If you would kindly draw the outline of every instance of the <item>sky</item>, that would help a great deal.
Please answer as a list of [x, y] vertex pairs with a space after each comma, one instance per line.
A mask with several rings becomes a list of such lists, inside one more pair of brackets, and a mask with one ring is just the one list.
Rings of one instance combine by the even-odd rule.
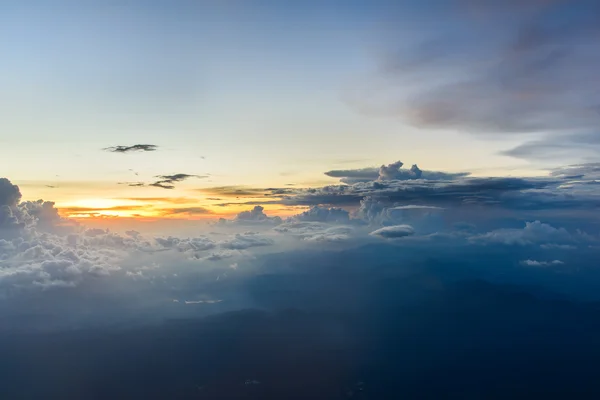
[[[497, 176], [545, 174], [545, 168], [592, 160], [598, 150], [595, 133], [597, 118], [597, 46], [593, 2], [510, 2], [500, 7], [491, 2], [391, 1], [307, 1], [285, 6], [274, 1], [171, 1], [81, 2], [54, 0], [3, 4], [2, 34], [13, 39], [3, 42], [1, 134], [3, 173], [22, 186], [27, 199], [51, 198], [61, 207], [88, 207], [127, 206], [119, 197], [164, 197], [160, 189], [128, 189], [116, 183], [152, 180], [157, 175], [184, 173], [210, 177], [183, 182], [168, 196], [189, 197], [209, 207], [212, 203], [192, 190], [215, 186], [246, 185], [262, 186], [285, 185], [318, 186], [334, 182], [322, 173], [331, 169], [374, 167], [400, 159], [429, 169]], [[103, 148], [149, 143], [159, 147], [153, 154], [108, 154]]]
[[600, 6], [593, 0], [467, 0], [383, 1], [152, 0], [108, 1], [35, 0], [0, 4], [0, 51], [0, 342], [1, 398], [268, 398], [361, 399], [432, 398], [599, 398], [600, 386], [595, 373], [600, 350], [600, 218], [600, 80]]

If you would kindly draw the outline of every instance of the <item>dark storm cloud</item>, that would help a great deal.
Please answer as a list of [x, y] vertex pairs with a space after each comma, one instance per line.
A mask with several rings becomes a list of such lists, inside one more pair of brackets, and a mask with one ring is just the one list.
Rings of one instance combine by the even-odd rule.
[[105, 151], [116, 153], [144, 152], [149, 152], [157, 150], [158, 146], [149, 144], [135, 144], [137, 145], [125, 146], [117, 146], [109, 147], [102, 149]]
[[417, 180], [373, 182], [358, 183], [351, 185], [333, 185], [315, 189], [309, 189], [295, 195], [284, 197], [282, 203], [288, 205], [357, 205], [365, 196], [371, 196], [386, 199], [391, 202], [402, 202], [406, 204], [459, 205], [464, 204], [501, 205], [513, 207], [519, 207], [519, 193], [531, 190], [541, 190], [557, 184], [558, 180], [546, 179], [502, 178], [462, 178], [454, 180], [440, 181]]
[[596, 132], [600, 122], [600, 84], [596, 71], [600, 69], [600, 3], [593, 0], [582, 0], [574, 2], [560, 1], [519, 2], [463, 1], [437, 2], [439, 7], [427, 8], [428, 15], [414, 17], [435, 23], [423, 24], [423, 43], [394, 50], [395, 42], [390, 41], [388, 54], [382, 61], [380, 78], [394, 82], [380, 87], [401, 87], [403, 92], [369, 87], [350, 102], [364, 112], [379, 112], [396, 115], [416, 126], [431, 129], [455, 129], [476, 134], [512, 134], [535, 133], [545, 135], [541, 142], [533, 141], [505, 154], [523, 158], [543, 159], [555, 154], [577, 157], [579, 151], [591, 152], [597, 156], [600, 152], [598, 135], [584, 132]]

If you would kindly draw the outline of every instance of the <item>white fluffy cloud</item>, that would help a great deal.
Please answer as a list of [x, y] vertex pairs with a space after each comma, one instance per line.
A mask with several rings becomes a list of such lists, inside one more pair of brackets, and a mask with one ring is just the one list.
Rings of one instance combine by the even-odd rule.
[[526, 260], [521, 261], [521, 265], [525, 266], [534, 267], [540, 267], [553, 266], [562, 265], [565, 263], [559, 260], [545, 261], [540, 261], [528, 259]]

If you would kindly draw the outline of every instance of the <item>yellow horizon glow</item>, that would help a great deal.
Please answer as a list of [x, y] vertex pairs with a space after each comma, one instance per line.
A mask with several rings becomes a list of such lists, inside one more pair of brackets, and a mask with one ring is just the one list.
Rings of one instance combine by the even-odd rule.
[[[225, 206], [218, 206], [208, 201], [204, 202], [196, 201], [185, 203], [177, 202], [169, 207], [167, 202], [163, 202], [158, 205], [156, 201], [144, 201], [140, 199], [88, 198], [56, 205], [59, 213], [63, 217], [76, 220], [117, 219], [121, 218], [145, 220], [170, 219], [199, 220], [210, 220], [222, 218], [232, 218], [240, 212], [251, 210], [255, 205], [241, 204], [229, 204]], [[288, 207], [280, 205], [264, 204], [265, 212], [270, 216], [277, 216], [284, 217], [294, 215], [307, 207]], [[194, 208], [205, 208], [207, 213], [194, 212]], [[190, 209], [189, 213], [183, 211]], [[177, 204], [176, 208], [171, 206]], [[248, 198], [243, 200], [252, 200]]]

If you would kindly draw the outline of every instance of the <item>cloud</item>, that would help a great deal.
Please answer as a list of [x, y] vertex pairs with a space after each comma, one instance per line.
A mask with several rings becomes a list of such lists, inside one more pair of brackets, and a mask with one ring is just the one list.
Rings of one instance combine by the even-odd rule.
[[4, 178], [0, 178], [0, 206], [15, 207], [19, 202], [21, 198], [21, 194], [18, 186], [12, 184], [8, 179]]
[[469, 175], [469, 173], [447, 173], [436, 171], [423, 171], [415, 164], [409, 169], [403, 169], [403, 162], [397, 161], [387, 165], [382, 165], [378, 168], [366, 168], [350, 170], [333, 170], [324, 173], [328, 176], [339, 178], [342, 183], [350, 184], [373, 181], [377, 180], [381, 181], [390, 180], [406, 180], [417, 179], [438, 180], [451, 179]]
[[219, 221], [220, 224], [227, 224], [250, 225], [257, 225], [265, 224], [272, 225], [276, 225], [281, 224], [282, 220], [279, 216], [271, 217], [267, 216], [264, 212], [264, 207], [257, 205], [251, 210], [240, 212], [233, 220], [229, 220], [222, 218]]
[[181, 173], [170, 175], [161, 175], [155, 176], [160, 179], [155, 182], [148, 185], [149, 186], [157, 187], [165, 189], [175, 189], [174, 183], [181, 182], [190, 178], [196, 178], [200, 179], [207, 178], [207, 176], [193, 175]]
[[372, 232], [371, 231], [371, 235], [378, 236], [386, 239], [390, 239], [401, 238], [409, 236], [414, 235], [415, 231], [410, 225], [395, 225], [393, 226], [389, 226], [381, 228]]
[[160, 210], [166, 215], [178, 214], [199, 215], [205, 215], [214, 213], [210, 210], [206, 208], [202, 207], [185, 207], [181, 208], [173, 208]]
[[197, 189], [198, 191], [208, 195], [227, 197], [261, 197], [270, 190], [263, 188], [254, 188], [242, 186], [222, 186], [218, 187], [205, 188]]
[[[594, 75], [600, 67], [600, 32], [599, 25], [600, 6], [597, 2], [584, 0], [574, 4], [564, 1], [528, 2], [524, 5], [497, 6], [495, 2], [471, 2], [468, 8], [463, 1], [454, 0], [447, 2], [433, 2], [427, 15], [413, 15], [411, 19], [423, 27], [412, 41], [387, 39], [385, 56], [379, 60], [379, 69], [373, 79], [364, 79], [365, 84], [357, 84], [356, 93], [347, 97], [347, 103], [361, 112], [396, 116], [418, 128], [456, 130], [477, 135], [523, 135], [532, 133], [541, 136], [541, 140], [531, 140], [505, 154], [530, 159], [547, 159], [556, 154], [573, 159], [600, 154], [600, 142], [596, 133], [600, 120], [600, 103], [597, 95], [600, 85]], [[397, 24], [396, 36], [407, 37], [403, 24]]]
[[236, 234], [233, 238], [225, 240], [219, 243], [221, 247], [228, 249], [235, 250], [244, 250], [253, 247], [271, 246], [275, 243], [271, 238], [264, 237], [254, 233], [245, 233], [243, 234]]
[[527, 260], [523, 260], [520, 264], [524, 266], [537, 267], [553, 266], [562, 265], [565, 263], [559, 260], [547, 261], [540, 261], [528, 259]]
[[117, 182], [117, 184], [122, 185], [126, 185], [130, 187], [143, 187], [147, 185], [143, 182]]
[[524, 229], [497, 229], [484, 234], [477, 235], [470, 238], [471, 242], [482, 244], [498, 243], [508, 245], [519, 245], [523, 246], [528, 245], [544, 243], [557, 243], [555, 244], [574, 243], [577, 239], [564, 228], [556, 228], [548, 224], [543, 223], [539, 221], [526, 222]]
[[293, 236], [309, 242], [338, 242], [348, 240], [354, 232], [354, 228], [350, 226], [338, 225], [332, 225], [324, 222], [308, 221], [302, 221], [295, 218], [290, 218], [290, 219], [274, 228], [274, 230], [280, 233]]
[[118, 153], [142, 152], [149, 152], [157, 150], [158, 146], [149, 144], [135, 144], [137, 145], [125, 146], [116, 146], [102, 149], [109, 152]]
[[168, 175], [161, 175], [155, 176], [160, 179], [161, 182], [167, 182], [171, 183], [180, 182], [186, 180], [190, 178], [206, 178], [207, 176], [192, 175], [188, 174], [178, 173], [180, 174]]
[[181, 252], [196, 252], [208, 250], [216, 248], [216, 243], [212, 240], [205, 236], [190, 238], [181, 238], [170, 236], [169, 237], [163, 238], [159, 237], [155, 238], [155, 241], [164, 248], [175, 249]]
[[326, 208], [317, 206], [313, 206], [308, 210], [294, 216], [293, 219], [299, 221], [319, 222], [332, 223], [337, 223], [344, 224], [350, 222], [349, 212], [341, 208], [331, 207], [333, 208]]

